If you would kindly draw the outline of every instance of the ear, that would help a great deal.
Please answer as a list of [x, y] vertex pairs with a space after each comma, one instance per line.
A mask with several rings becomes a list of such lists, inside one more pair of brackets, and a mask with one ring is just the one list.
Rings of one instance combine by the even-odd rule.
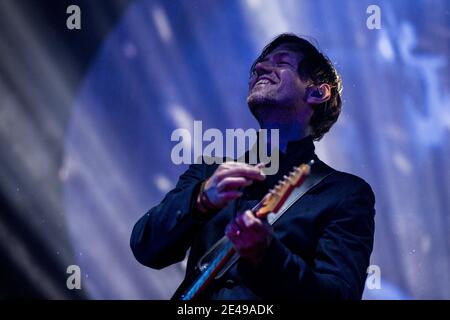
[[322, 85], [315, 86], [311, 86], [307, 88], [306, 97], [306, 102], [310, 104], [321, 104], [327, 101], [331, 98], [331, 86], [328, 84], [320, 84]]

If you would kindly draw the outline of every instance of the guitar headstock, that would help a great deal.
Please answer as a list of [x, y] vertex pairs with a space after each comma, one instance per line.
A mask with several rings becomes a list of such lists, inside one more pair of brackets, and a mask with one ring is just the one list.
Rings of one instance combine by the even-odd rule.
[[260, 208], [257, 210], [256, 215], [259, 218], [264, 218], [271, 212], [275, 213], [278, 211], [289, 196], [293, 189], [301, 185], [306, 178], [310, 174], [311, 166], [308, 164], [303, 164], [294, 168], [291, 172], [276, 184], [276, 186], [267, 193]]

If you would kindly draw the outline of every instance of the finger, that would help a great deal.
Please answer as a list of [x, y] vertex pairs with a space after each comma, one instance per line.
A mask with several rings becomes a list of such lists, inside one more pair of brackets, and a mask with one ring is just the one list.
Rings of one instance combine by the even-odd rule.
[[267, 165], [267, 163], [261, 162], [263, 163], [258, 163], [255, 167], [259, 168], [260, 169], [265, 168]]
[[258, 231], [264, 229], [266, 229], [262, 220], [254, 216], [254, 214], [249, 210], [246, 211], [246, 212], [236, 218], [236, 222], [240, 227], [243, 230], [249, 230]]
[[223, 201], [230, 201], [238, 198], [242, 196], [243, 192], [237, 191], [227, 191], [219, 193], [219, 198]]
[[237, 227], [235, 223], [234, 222], [230, 222], [229, 225], [228, 223], [225, 229], [225, 233], [228, 237], [228, 235], [232, 235], [235, 231]]
[[[228, 170], [230, 169], [239, 168], [243, 168], [254, 169], [258, 166], [256, 165], [252, 165], [244, 162], [234, 161], [226, 162], [220, 165], [219, 168], [223, 168]], [[259, 163], [262, 164], [264, 163]]]
[[220, 192], [227, 190], [237, 189], [245, 187], [253, 183], [254, 182], [243, 177], [226, 177], [217, 184], [217, 190]]
[[251, 211], [247, 210], [242, 216], [243, 223], [244, 223], [247, 228], [250, 228], [256, 226], [260, 226], [262, 223], [260, 219], [254, 216], [254, 215]]
[[248, 217], [248, 215], [253, 215], [250, 210], [248, 210], [242, 214], [237, 216], [235, 219], [236, 224], [242, 229], [244, 230], [249, 228], [252, 224], [252, 222], [251, 218]]
[[241, 232], [239, 227], [233, 222], [232, 222], [228, 224], [225, 230], [225, 235], [231, 240], [235, 240], [235, 238], [239, 237], [240, 233]]
[[227, 171], [234, 168], [251, 167], [247, 164], [242, 162], [231, 161], [227, 161], [229, 162], [225, 162], [218, 167], [217, 172], [226, 171]]
[[227, 170], [225, 170], [221, 171], [216, 174], [217, 181], [219, 181], [227, 177], [244, 177], [248, 179], [259, 180], [261, 180], [260, 181], [265, 179], [265, 175], [262, 171], [261, 169], [253, 167], [234, 167]]
[[251, 167], [253, 166], [249, 164], [244, 162], [236, 161], [227, 161], [220, 165], [227, 168], [236, 167]]
[[228, 170], [234, 168], [248, 168], [253, 169], [255, 168], [260, 169], [265, 167], [269, 163], [261, 162], [255, 165], [252, 165], [244, 162], [234, 161], [228, 161], [230, 162], [225, 162], [219, 166], [220, 171], [223, 169]]

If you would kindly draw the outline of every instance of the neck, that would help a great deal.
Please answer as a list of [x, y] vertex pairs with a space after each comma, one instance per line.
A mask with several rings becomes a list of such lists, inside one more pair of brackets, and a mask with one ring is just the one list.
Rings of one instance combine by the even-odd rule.
[[283, 124], [266, 121], [260, 123], [261, 129], [267, 129], [268, 133], [268, 137], [267, 141], [270, 150], [270, 144], [271, 140], [270, 133], [270, 129], [279, 129], [279, 148], [281, 152], [286, 152], [287, 146], [290, 140], [291, 141], [299, 140], [309, 135], [310, 135], [310, 131], [309, 127], [303, 127], [299, 122], [293, 123], [289, 123]]

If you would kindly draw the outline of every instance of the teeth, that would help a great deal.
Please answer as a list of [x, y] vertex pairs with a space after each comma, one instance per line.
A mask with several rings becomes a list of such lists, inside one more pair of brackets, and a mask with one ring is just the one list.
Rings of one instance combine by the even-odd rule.
[[256, 84], [270, 84], [271, 82], [269, 80], [265, 79], [263, 79], [259, 80]]

